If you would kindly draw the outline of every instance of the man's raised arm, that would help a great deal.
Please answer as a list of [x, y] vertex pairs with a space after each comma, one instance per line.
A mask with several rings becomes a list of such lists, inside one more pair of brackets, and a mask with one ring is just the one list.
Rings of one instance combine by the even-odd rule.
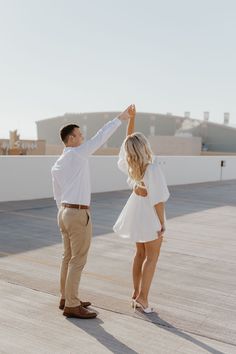
[[130, 105], [127, 109], [112, 120], [108, 122], [91, 138], [84, 143], [77, 147], [78, 151], [79, 152], [86, 155], [90, 155], [92, 154], [104, 144], [113, 134], [121, 124], [122, 120], [123, 121], [129, 120], [130, 117], [129, 112], [131, 106]]

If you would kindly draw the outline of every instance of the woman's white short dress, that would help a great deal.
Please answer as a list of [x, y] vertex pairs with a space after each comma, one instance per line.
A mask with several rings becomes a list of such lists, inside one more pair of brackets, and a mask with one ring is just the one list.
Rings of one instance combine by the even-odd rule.
[[[155, 158], [152, 163], [147, 166], [143, 180], [147, 190], [148, 195], [146, 197], [138, 196], [133, 192], [126, 203], [113, 228], [114, 232], [125, 238], [128, 238], [135, 242], [148, 242], [157, 239], [157, 232], [161, 230], [161, 226], [154, 206], [155, 205], [161, 202], [166, 202], [169, 197], [169, 193], [165, 179], [158, 162], [157, 158]], [[119, 169], [127, 175], [128, 175], [128, 166], [123, 142], [120, 150], [118, 164]], [[135, 182], [128, 176], [127, 182], [132, 189], [135, 184]]]

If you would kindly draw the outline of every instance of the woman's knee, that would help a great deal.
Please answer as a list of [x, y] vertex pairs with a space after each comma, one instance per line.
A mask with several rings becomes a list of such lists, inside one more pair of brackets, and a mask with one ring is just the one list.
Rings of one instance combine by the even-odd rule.
[[145, 249], [139, 248], [141, 249], [137, 249], [136, 252], [135, 257], [141, 260], [144, 260], [145, 258]]
[[145, 260], [145, 253], [141, 252], [136, 252], [135, 258], [139, 261], [142, 262]]
[[155, 247], [155, 245], [152, 246], [154, 247], [149, 247], [146, 251], [146, 261], [151, 263], [152, 261], [153, 263], [157, 262], [160, 252], [160, 248], [159, 247]]

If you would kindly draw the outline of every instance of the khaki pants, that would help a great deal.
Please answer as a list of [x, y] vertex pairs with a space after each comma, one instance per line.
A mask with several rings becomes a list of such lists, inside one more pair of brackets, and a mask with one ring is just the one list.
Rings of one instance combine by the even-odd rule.
[[88, 209], [76, 209], [61, 207], [58, 213], [58, 223], [64, 243], [64, 253], [62, 259], [60, 279], [60, 284], [61, 298], [66, 299], [65, 306], [71, 307], [75, 307], [80, 305], [78, 290], [82, 271], [86, 263], [88, 251], [90, 246], [92, 232], [92, 228], [90, 212]]

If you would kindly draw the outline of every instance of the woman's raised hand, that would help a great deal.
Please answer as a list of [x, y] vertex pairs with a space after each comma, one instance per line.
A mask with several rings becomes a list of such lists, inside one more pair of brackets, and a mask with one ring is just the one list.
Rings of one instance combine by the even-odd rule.
[[128, 111], [130, 118], [130, 119], [134, 119], [136, 114], [136, 109], [134, 104], [133, 103], [130, 107], [129, 105]]
[[133, 104], [128, 107], [128, 114], [130, 119], [129, 120], [126, 132], [126, 136], [128, 136], [134, 133], [135, 120], [135, 116], [136, 112], [135, 105]]
[[120, 116], [116, 117], [122, 121], [131, 119], [131, 116], [134, 117], [136, 112], [135, 109], [135, 105], [131, 104], [133, 105], [131, 105], [126, 108], [127, 109], [118, 115]]

